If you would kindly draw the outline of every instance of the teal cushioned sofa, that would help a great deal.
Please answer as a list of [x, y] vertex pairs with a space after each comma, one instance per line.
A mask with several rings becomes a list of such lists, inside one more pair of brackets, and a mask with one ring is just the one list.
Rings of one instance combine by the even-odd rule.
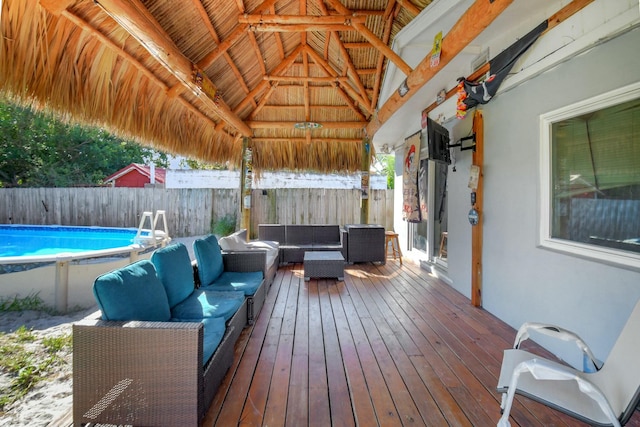
[[[94, 294], [102, 315], [101, 319], [84, 320], [73, 325], [73, 421], [76, 426], [85, 423], [168, 426], [198, 426], [233, 360], [236, 333], [235, 328], [224, 316], [215, 317], [212, 310], [199, 319], [176, 318], [171, 314], [186, 292], [175, 282], [182, 276], [175, 270], [165, 269], [169, 264], [161, 263], [162, 275], [170, 286], [166, 287], [152, 261], [142, 260], [98, 277], [94, 284]], [[176, 255], [182, 251], [172, 248], [162, 255]], [[192, 279], [183, 285], [194, 286]], [[238, 297], [232, 294], [230, 300]]]
[[215, 235], [210, 235], [205, 238], [194, 240], [193, 247], [196, 260], [196, 274], [198, 278], [200, 289], [210, 291], [240, 291], [244, 293], [248, 301], [247, 314], [247, 323], [252, 325], [265, 301], [267, 288], [264, 271], [266, 264], [266, 251], [252, 251], [223, 253]]

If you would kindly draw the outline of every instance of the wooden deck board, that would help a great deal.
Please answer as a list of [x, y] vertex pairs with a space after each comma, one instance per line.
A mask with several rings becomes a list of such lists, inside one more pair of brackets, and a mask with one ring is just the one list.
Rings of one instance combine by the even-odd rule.
[[[304, 282], [301, 264], [285, 266], [279, 270], [256, 324], [244, 331], [236, 348], [236, 359], [203, 423], [202, 427], [239, 425], [290, 426], [375, 426], [494, 426], [500, 416], [499, 407], [500, 395], [495, 391], [503, 350], [512, 345], [516, 331], [484, 310], [472, 307], [468, 299], [415, 265], [390, 263], [386, 265], [358, 264], [345, 268], [345, 281], [319, 280]], [[512, 410], [512, 426], [582, 426], [578, 421], [518, 396]], [[640, 426], [640, 416], [636, 415], [628, 425]]]

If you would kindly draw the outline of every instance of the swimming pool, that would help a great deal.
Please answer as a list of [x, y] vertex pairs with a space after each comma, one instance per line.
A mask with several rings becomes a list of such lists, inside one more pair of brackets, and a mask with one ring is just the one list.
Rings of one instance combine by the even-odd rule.
[[78, 227], [56, 226], [0, 225], [0, 257], [17, 257], [49, 255], [63, 253], [77, 253], [132, 246], [138, 230], [133, 228]]
[[157, 247], [165, 246], [170, 240], [166, 231], [166, 219], [164, 231], [144, 229], [142, 220], [139, 228], [83, 227], [19, 225], [0, 225], [0, 299], [24, 298], [36, 295], [48, 306], [60, 312], [65, 312], [72, 308], [85, 308], [95, 305], [92, 288], [95, 277], [140, 259], [148, 259]]

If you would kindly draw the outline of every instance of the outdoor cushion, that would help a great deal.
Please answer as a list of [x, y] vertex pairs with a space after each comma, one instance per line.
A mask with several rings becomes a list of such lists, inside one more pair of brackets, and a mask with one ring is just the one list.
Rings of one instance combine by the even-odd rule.
[[[203, 356], [202, 363], [204, 367], [215, 352], [223, 338], [226, 330], [225, 320], [220, 317], [215, 318], [207, 318], [200, 321], [203, 325]], [[175, 322], [193, 322], [192, 320], [174, 319], [170, 319]]]
[[155, 266], [157, 274], [165, 288], [170, 307], [173, 308], [191, 295], [195, 288], [195, 283], [193, 273], [193, 269], [187, 248], [183, 243], [177, 243], [155, 250], [151, 257], [151, 261]]
[[93, 291], [95, 298], [100, 309], [104, 320], [127, 321], [133, 320], [148, 321], [168, 321], [171, 317], [170, 308], [166, 292], [160, 280], [157, 276], [153, 263], [148, 260], [142, 260], [98, 277], [94, 282]]
[[234, 233], [228, 236], [218, 239], [218, 242], [221, 249], [226, 251], [241, 250], [246, 250], [246, 242], [238, 235]]
[[247, 242], [242, 239], [243, 238], [235, 233], [234, 234], [218, 239], [219, 246], [224, 251], [235, 251], [258, 250], [265, 250], [267, 253], [267, 259], [266, 264], [271, 265], [279, 255], [279, 243], [274, 241], [264, 241], [258, 240]]
[[202, 288], [206, 290], [231, 291], [241, 291], [248, 296], [253, 296], [263, 281], [263, 271], [257, 271], [255, 272], [224, 272], [211, 284]]
[[274, 241], [262, 241], [258, 240], [245, 243], [248, 250], [267, 250], [267, 265], [271, 265], [274, 261], [279, 255], [279, 243]]
[[186, 320], [191, 319], [197, 320], [205, 318], [222, 317], [226, 321], [230, 319], [244, 303], [245, 295], [243, 292], [222, 292], [211, 290], [205, 290], [199, 289], [194, 291], [191, 295], [171, 309], [171, 314], [173, 318]]
[[197, 262], [199, 279], [202, 286], [206, 286], [214, 282], [224, 271], [224, 267], [221, 250], [218, 244], [217, 239], [214, 235], [210, 235], [203, 239], [196, 239], [193, 244], [194, 251]]

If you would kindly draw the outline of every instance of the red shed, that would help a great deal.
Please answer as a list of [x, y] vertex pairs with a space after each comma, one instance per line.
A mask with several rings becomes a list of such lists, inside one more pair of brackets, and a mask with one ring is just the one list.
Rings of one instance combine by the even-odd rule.
[[164, 187], [166, 171], [164, 168], [156, 168], [152, 173], [152, 168], [147, 165], [133, 163], [105, 178], [105, 184], [110, 184], [115, 187], [121, 187], [142, 188], [151, 184], [152, 174], [154, 175], [154, 184], [157, 186]]

